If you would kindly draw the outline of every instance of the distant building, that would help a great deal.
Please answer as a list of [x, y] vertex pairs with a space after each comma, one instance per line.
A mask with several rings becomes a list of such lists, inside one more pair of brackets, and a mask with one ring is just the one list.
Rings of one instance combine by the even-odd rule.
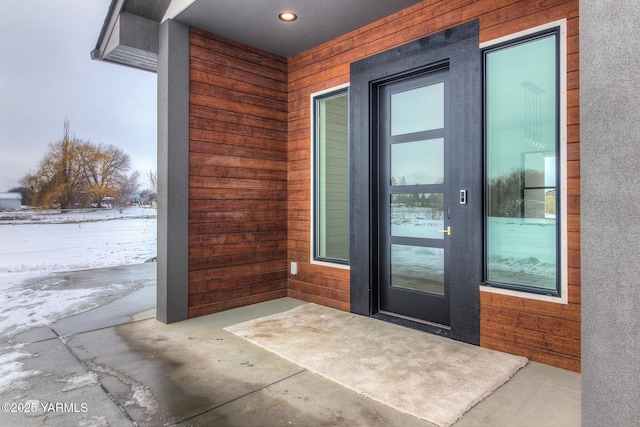
[[105, 197], [101, 199], [100, 206], [98, 207], [107, 208], [114, 208], [115, 206], [115, 198], [113, 197]]
[[20, 209], [22, 200], [22, 197], [21, 193], [0, 193], [0, 210], [7, 210]]

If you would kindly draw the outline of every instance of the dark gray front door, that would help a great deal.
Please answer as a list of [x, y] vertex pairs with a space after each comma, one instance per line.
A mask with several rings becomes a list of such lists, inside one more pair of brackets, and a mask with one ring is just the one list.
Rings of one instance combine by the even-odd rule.
[[455, 219], [449, 216], [452, 190], [447, 176], [452, 169], [449, 163], [449, 139], [447, 134], [449, 81], [447, 68], [429, 71], [417, 76], [392, 81], [379, 86], [379, 227], [380, 311], [397, 314], [446, 326], [450, 325], [450, 289], [447, 271], [451, 266], [449, 238], [452, 229], [456, 232]]
[[475, 20], [351, 64], [350, 109], [350, 228], [351, 311], [357, 314], [375, 315], [402, 323], [408, 318], [451, 327], [446, 333], [457, 340], [479, 344], [479, 287], [482, 281], [483, 250], [482, 181], [483, 164], [481, 114], [482, 109], [481, 60], [479, 48], [479, 23]]

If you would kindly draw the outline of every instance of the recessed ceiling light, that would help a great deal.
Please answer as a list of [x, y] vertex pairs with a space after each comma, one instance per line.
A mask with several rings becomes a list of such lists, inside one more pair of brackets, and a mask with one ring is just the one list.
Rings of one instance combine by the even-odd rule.
[[278, 15], [278, 16], [280, 20], [284, 21], [289, 22], [293, 21], [297, 19], [297, 15], [295, 13], [291, 12], [283, 12]]

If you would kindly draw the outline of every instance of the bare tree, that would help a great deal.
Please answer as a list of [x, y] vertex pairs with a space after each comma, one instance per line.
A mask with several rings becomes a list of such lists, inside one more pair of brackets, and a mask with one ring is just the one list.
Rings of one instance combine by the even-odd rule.
[[99, 206], [105, 197], [111, 197], [122, 203], [128, 196], [137, 192], [139, 172], [128, 175], [131, 164], [130, 156], [113, 145], [97, 145], [70, 137], [69, 122], [65, 120], [63, 139], [59, 142], [50, 144], [50, 149], [45, 155], [35, 173], [26, 175], [19, 183], [33, 192], [32, 204], [47, 207], [56, 205], [63, 209], [75, 206], [84, 206], [91, 202]]
[[137, 190], [137, 172], [130, 176], [126, 174], [130, 167], [131, 162], [129, 155], [125, 153], [120, 149], [111, 145], [104, 146], [100, 145], [96, 146], [89, 143], [84, 143], [80, 151], [79, 156], [85, 185], [84, 190], [90, 197], [93, 203], [100, 205], [104, 197], [112, 197], [122, 203], [125, 197], [133, 193]]
[[116, 200], [119, 205], [123, 205], [129, 202], [129, 197], [137, 193], [139, 188], [139, 172], [135, 171], [129, 175], [122, 174], [118, 176], [117, 183], [117, 187], [119, 188], [119, 192], [117, 193]]
[[151, 170], [150, 170], [147, 176], [149, 181], [149, 189], [150, 189], [152, 193], [157, 193], [157, 173], [156, 173]]
[[37, 171], [24, 177], [19, 183], [25, 187], [29, 188], [33, 194], [32, 203], [39, 206], [46, 206], [57, 205], [61, 208], [69, 208], [79, 201], [83, 184], [82, 179], [82, 172], [77, 158], [80, 142], [70, 136], [69, 122], [65, 120], [64, 125], [63, 140], [49, 145], [49, 150], [41, 161]]

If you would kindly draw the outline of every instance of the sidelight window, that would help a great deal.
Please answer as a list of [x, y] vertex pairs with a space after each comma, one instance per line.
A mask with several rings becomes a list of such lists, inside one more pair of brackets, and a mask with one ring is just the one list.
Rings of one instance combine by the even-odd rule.
[[484, 69], [485, 200], [485, 285], [560, 297], [561, 289], [561, 190], [561, 151], [560, 124], [560, 31], [557, 27], [545, 31], [489, 47], [483, 51]]
[[349, 253], [349, 189], [348, 156], [348, 87], [311, 97], [313, 101], [313, 206], [313, 260], [348, 265]]

